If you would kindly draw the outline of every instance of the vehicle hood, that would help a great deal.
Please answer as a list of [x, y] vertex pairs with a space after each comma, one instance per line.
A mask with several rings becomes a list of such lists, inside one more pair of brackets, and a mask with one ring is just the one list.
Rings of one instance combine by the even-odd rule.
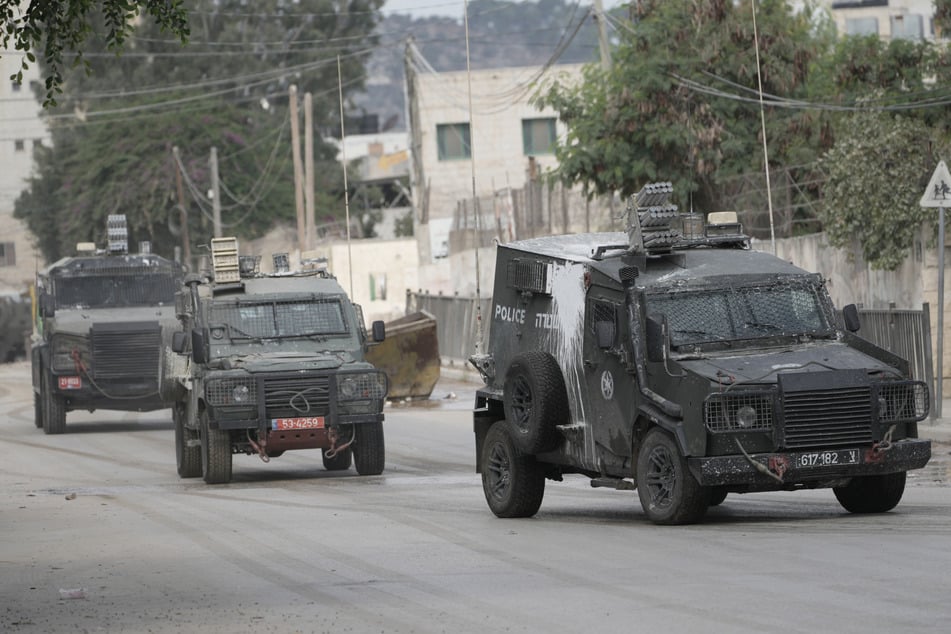
[[223, 360], [223, 365], [229, 369], [242, 369], [252, 373], [265, 372], [288, 372], [312, 370], [327, 370], [336, 369], [348, 364], [352, 364], [356, 361], [351, 353], [344, 351], [333, 351], [324, 353], [302, 352], [278, 352], [256, 353], [232, 356]]
[[778, 374], [793, 372], [815, 372], [841, 370], [865, 370], [870, 373], [881, 372], [888, 374], [899, 374], [895, 368], [839, 341], [824, 341], [797, 345], [793, 347], [751, 350], [740, 353], [719, 353], [708, 355], [701, 359], [687, 359], [678, 361], [684, 370], [725, 385], [749, 383], [762, 384], [776, 383]]
[[58, 309], [53, 319], [47, 319], [44, 326], [47, 332], [80, 335], [87, 336], [92, 325], [98, 323], [159, 322], [165, 328], [179, 328], [179, 323], [173, 306], [163, 306], [159, 307], [128, 307], [108, 309]]

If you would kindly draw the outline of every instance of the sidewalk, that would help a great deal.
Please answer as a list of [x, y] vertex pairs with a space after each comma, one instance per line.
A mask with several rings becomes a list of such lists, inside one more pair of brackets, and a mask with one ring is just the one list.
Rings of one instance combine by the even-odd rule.
[[951, 399], [943, 399], [942, 404], [942, 418], [927, 418], [918, 424], [919, 437], [923, 438], [927, 438], [937, 442], [947, 443], [951, 443]]

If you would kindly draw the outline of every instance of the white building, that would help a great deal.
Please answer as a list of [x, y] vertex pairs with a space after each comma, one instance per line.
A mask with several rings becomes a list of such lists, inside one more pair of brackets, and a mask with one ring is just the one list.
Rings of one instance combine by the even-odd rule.
[[421, 58], [417, 64], [410, 64], [407, 78], [408, 118], [416, 235], [420, 245], [421, 261], [437, 259], [447, 254], [449, 232], [458, 201], [487, 196], [504, 187], [518, 188], [524, 186], [529, 170], [543, 171], [555, 167], [554, 141], [566, 133], [553, 108], [538, 109], [529, 100], [553, 81], [568, 85], [581, 80], [581, 64], [556, 65], [549, 67], [527, 67], [436, 73]]
[[50, 143], [48, 130], [40, 117], [41, 107], [34, 96], [33, 85], [39, 78], [38, 66], [32, 63], [21, 84], [17, 84], [8, 78], [20, 68], [22, 57], [21, 52], [3, 51], [0, 55], [0, 293], [19, 293], [25, 290], [33, 280], [35, 269], [44, 266], [33, 246], [33, 237], [22, 222], [13, 218], [14, 205], [33, 169], [33, 151], [36, 146]]
[[917, 40], [935, 38], [934, 13], [933, 0], [824, 0], [824, 4], [830, 9], [840, 35], [869, 35], [876, 34], [884, 38], [903, 38]]

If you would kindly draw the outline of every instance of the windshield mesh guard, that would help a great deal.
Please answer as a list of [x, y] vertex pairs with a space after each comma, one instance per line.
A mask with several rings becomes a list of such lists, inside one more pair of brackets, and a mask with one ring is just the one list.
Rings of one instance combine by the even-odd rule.
[[766, 284], [740, 286], [724, 288], [680, 289], [647, 295], [648, 315], [666, 315], [672, 346], [795, 335], [824, 335], [832, 333], [834, 320], [831, 304], [815, 279], [802, 277], [779, 280]]

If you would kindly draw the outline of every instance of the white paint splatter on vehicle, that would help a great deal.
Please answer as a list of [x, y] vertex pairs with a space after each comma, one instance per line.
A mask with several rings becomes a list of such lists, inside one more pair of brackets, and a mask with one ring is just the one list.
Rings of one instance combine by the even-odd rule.
[[583, 394], [585, 382], [583, 359], [585, 299], [584, 277], [585, 267], [581, 264], [569, 262], [565, 264], [555, 263], [552, 274], [552, 296], [551, 311], [555, 315], [558, 328], [548, 331], [549, 335], [548, 341], [549, 351], [554, 357], [562, 369], [567, 390], [571, 423], [584, 425], [584, 461], [587, 467], [593, 465], [595, 461], [594, 441], [587, 422]]

